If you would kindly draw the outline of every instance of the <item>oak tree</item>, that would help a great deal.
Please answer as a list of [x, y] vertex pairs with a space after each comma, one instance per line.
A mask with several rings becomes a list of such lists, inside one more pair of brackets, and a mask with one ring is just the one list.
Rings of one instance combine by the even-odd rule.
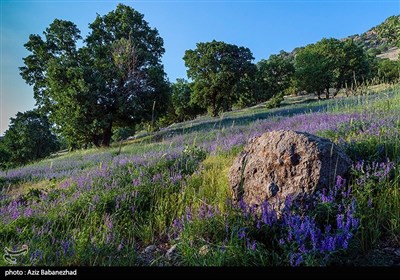
[[156, 29], [151, 28], [142, 15], [129, 6], [119, 4], [116, 9], [103, 16], [99, 15], [89, 26], [90, 32], [82, 43], [79, 30], [73, 22], [56, 19], [44, 33], [44, 38], [38, 35], [31, 35], [25, 47], [32, 53], [23, 59], [25, 66], [20, 68], [22, 77], [33, 87], [35, 100], [40, 110], [48, 115], [55, 126], [71, 145], [78, 146], [91, 143], [97, 146], [109, 146], [114, 126], [132, 126], [140, 122], [156, 118], [165, 111], [169, 103], [169, 88], [161, 60], [164, 51], [163, 42]]
[[235, 45], [213, 40], [212, 42], [201, 43], [197, 43], [196, 49], [186, 51], [184, 57], [185, 64], [188, 69], [187, 72], [188, 77], [192, 79], [192, 91], [193, 89], [192, 99], [195, 104], [207, 109], [212, 116], [216, 116], [222, 111], [230, 110], [232, 106], [238, 98], [241, 90], [245, 88], [244, 83], [253, 79], [256, 69], [252, 61], [254, 59], [250, 50], [244, 47], [239, 47]]

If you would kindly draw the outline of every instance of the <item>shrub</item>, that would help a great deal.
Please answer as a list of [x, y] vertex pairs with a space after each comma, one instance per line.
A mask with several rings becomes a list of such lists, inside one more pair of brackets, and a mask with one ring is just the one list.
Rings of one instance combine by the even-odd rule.
[[284, 97], [283, 93], [279, 93], [270, 99], [266, 104], [266, 108], [270, 109], [275, 108], [276, 108], [280, 107], [282, 102], [284, 101]]

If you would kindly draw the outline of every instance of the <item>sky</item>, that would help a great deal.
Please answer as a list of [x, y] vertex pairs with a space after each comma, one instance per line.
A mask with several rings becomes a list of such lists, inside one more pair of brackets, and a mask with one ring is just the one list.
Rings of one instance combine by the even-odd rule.
[[277, 53], [281, 50], [290, 51], [294, 48], [316, 42], [325, 37], [342, 38], [350, 35], [363, 33], [392, 15], [400, 14], [400, 0], [280, 0], [220, 0], [214, 1], [206, 0], [110, 1], [88, 0], [84, 1], [74, 0], [0, 0], [0, 65], [0, 136], [8, 129], [10, 117], [15, 117], [16, 113], [33, 109], [35, 105], [32, 87], [28, 86], [19, 74], [19, 67], [23, 66], [23, 58], [30, 54], [23, 46], [28, 40], [30, 34], [43, 35], [43, 31], [57, 18], [74, 22], [85, 37], [89, 31], [88, 24], [94, 21], [96, 14], [104, 15], [115, 9], [118, 3], [129, 5], [142, 14], [151, 27], [158, 29], [160, 35], [164, 40], [165, 53], [162, 60], [169, 81], [173, 82], [178, 78], [186, 78], [186, 69], [182, 58], [186, 50], [196, 48], [196, 43], [215, 40], [246, 47], [252, 51], [255, 63]]

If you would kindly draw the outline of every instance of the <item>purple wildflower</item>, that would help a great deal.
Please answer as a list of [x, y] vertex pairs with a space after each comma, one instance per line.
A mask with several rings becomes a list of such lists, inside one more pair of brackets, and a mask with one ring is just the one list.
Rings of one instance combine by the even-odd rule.
[[64, 256], [69, 257], [73, 255], [74, 255], [73, 243], [71, 241], [67, 240], [62, 240], [61, 242], [61, 246], [63, 250]]
[[31, 208], [29, 207], [27, 207], [24, 212], [24, 216], [27, 217], [29, 217], [33, 215], [33, 212]]
[[241, 228], [238, 233], [239, 240], [240, 239], [244, 239], [246, 236], [245, 228]]
[[30, 257], [30, 261], [31, 263], [35, 263], [41, 261], [43, 258], [43, 251], [39, 249], [35, 249], [37, 250], [32, 251]]
[[303, 257], [301, 254], [297, 259], [295, 263], [294, 262], [294, 266], [299, 266], [303, 261]]
[[138, 178], [134, 178], [132, 182], [133, 186], [139, 186], [141, 183], [140, 179]]
[[110, 214], [106, 213], [104, 216], [104, 223], [108, 231], [111, 231], [113, 227], [113, 223], [112, 218]]
[[107, 235], [106, 242], [104, 243], [109, 244], [112, 238], [112, 234], [110, 233]]
[[192, 209], [188, 207], [186, 207], [185, 215], [186, 221], [191, 222], [193, 220]]
[[251, 243], [249, 238], [248, 237], [247, 242], [247, 248], [253, 251], [257, 250], [256, 249], [256, 247], [257, 243], [256, 240], [253, 240]]
[[337, 228], [341, 229], [342, 227], [343, 229], [343, 223], [344, 215], [342, 214], [338, 214], [337, 217]]

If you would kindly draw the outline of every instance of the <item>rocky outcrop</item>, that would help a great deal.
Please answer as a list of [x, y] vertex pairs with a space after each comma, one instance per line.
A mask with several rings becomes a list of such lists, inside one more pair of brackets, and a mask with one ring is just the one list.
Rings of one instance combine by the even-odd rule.
[[236, 203], [242, 199], [248, 205], [256, 207], [266, 200], [278, 211], [287, 196], [295, 197], [301, 194], [311, 194], [321, 188], [327, 188], [335, 183], [337, 175], [344, 177], [351, 165], [351, 161], [348, 156], [329, 140], [306, 133], [279, 130], [265, 133], [258, 137], [251, 139], [246, 145], [243, 152], [238, 155], [229, 171], [229, 182], [233, 192], [233, 199]]

